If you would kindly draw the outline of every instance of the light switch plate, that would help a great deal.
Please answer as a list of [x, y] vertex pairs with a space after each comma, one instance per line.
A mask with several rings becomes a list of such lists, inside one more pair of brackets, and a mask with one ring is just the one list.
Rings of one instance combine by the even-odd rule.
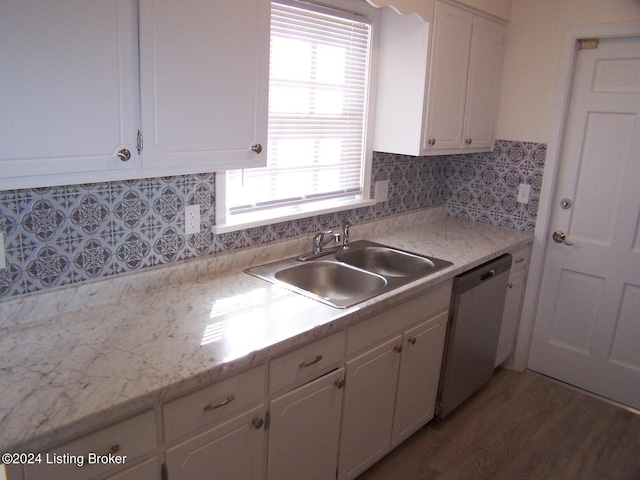
[[4, 233], [0, 231], [0, 269], [6, 269], [5, 244], [4, 246]]
[[384, 180], [382, 181], [375, 181], [375, 197], [376, 203], [380, 203], [388, 200], [389, 180]]
[[517, 198], [517, 202], [526, 204], [529, 202], [530, 192], [531, 186], [527, 184], [520, 184], [519, 187]]

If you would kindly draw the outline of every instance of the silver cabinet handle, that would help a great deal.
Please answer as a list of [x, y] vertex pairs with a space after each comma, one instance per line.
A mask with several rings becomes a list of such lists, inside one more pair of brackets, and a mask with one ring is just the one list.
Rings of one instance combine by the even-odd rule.
[[207, 412], [214, 410], [224, 406], [235, 400], [235, 396], [233, 395], [229, 395], [225, 400], [220, 403], [216, 405], [207, 405], [202, 409]]
[[117, 154], [118, 158], [122, 161], [125, 162], [131, 159], [131, 152], [127, 149], [121, 149]]
[[517, 259], [513, 262], [516, 263], [520, 263], [524, 261], [526, 259], [523, 257], [518, 259]]
[[323, 356], [321, 355], [317, 355], [313, 361], [306, 363], [308, 362], [303, 362], [299, 364], [299, 368], [305, 368], [315, 364], [319, 362], [323, 359]]
[[566, 236], [564, 232], [558, 230], [554, 232], [552, 237], [555, 242], [558, 243], [562, 243], [569, 246], [574, 245], [573, 243], [569, 242], [566, 240]]

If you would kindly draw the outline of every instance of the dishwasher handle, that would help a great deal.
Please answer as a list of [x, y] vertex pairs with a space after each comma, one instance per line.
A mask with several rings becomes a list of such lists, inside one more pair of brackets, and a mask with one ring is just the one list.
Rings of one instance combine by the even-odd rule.
[[496, 272], [496, 270], [494, 269], [492, 269], [486, 272], [481, 275], [480, 280], [482, 282], [494, 276]]
[[509, 254], [504, 254], [492, 260], [461, 274], [454, 278], [453, 294], [459, 294], [465, 292], [483, 283], [491, 280], [503, 273], [509, 271], [511, 267], [512, 256]]

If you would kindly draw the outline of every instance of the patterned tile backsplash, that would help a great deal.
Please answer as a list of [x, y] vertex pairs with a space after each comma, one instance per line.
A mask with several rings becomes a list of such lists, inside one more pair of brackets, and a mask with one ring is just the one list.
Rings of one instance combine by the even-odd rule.
[[[214, 236], [209, 229], [215, 223], [215, 173], [8, 191], [0, 191], [0, 230], [4, 232], [7, 268], [0, 271], [0, 298], [20, 295], [201, 256], [315, 232], [338, 224], [344, 219], [359, 223], [447, 203], [449, 215], [529, 231], [534, 229], [547, 145], [518, 142], [498, 141], [493, 153], [431, 157], [416, 157], [376, 152], [373, 159], [371, 184], [378, 180], [389, 180], [389, 201], [370, 207], [290, 221]], [[184, 205], [201, 204], [202, 227], [199, 234], [184, 235]], [[515, 202], [519, 183], [530, 183], [532, 193], [529, 205], [522, 205]]]

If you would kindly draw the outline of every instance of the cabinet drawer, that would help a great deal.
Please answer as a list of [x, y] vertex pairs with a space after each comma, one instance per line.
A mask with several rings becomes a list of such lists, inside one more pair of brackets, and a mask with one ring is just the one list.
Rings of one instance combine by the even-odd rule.
[[448, 309], [450, 302], [452, 285], [452, 281], [447, 281], [415, 298], [371, 317], [348, 328], [347, 357], [363, 349], [373, 345], [394, 334], [424, 319], [428, 318], [441, 311]]
[[527, 269], [529, 264], [530, 256], [530, 246], [528, 245], [524, 247], [519, 249], [512, 253], [512, 261], [510, 275], [511, 276]]
[[333, 366], [344, 359], [344, 351], [345, 333], [341, 331], [273, 359], [270, 363], [269, 392], [273, 393], [289, 385], [308, 380], [325, 373]]
[[229, 415], [251, 406], [263, 400], [264, 394], [265, 370], [263, 365], [250, 370], [167, 403], [162, 406], [165, 441], [172, 441], [196, 429], [214, 424]]
[[[91, 479], [102, 473], [118, 468], [118, 463], [95, 463], [95, 453], [99, 456], [107, 456], [111, 451], [114, 459], [120, 459], [119, 467], [122, 469], [133, 463], [135, 459], [154, 450], [156, 445], [155, 413], [151, 410], [54, 448], [43, 454], [43, 463], [35, 465], [29, 465], [25, 467], [25, 480], [39, 480], [43, 479], [56, 480], [74, 480]], [[46, 463], [46, 461], [58, 463]]]

